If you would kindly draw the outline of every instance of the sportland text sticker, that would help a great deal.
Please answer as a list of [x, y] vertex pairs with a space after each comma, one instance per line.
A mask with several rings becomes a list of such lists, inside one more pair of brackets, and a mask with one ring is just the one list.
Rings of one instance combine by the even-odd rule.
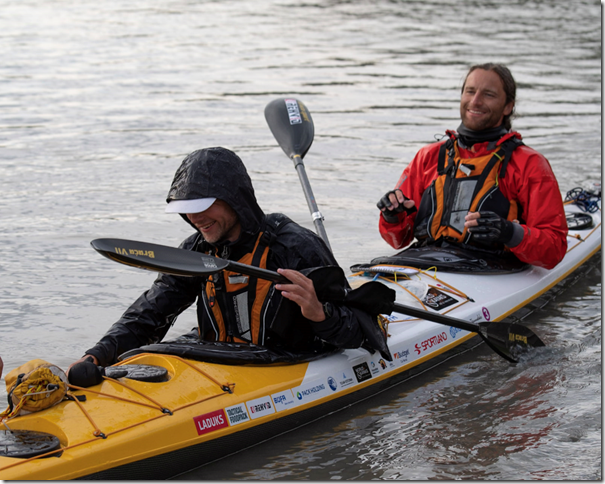
[[448, 335], [444, 332], [441, 333], [424, 340], [421, 342], [415, 344], [414, 351], [419, 355], [425, 352], [434, 347], [441, 345], [448, 340]]
[[234, 406], [228, 407], [224, 409], [226, 413], [230, 426], [232, 426], [249, 421], [250, 419], [246, 408], [244, 404], [239, 404]]
[[271, 402], [272, 401], [270, 396], [265, 396], [245, 403], [249, 411], [250, 417], [253, 419], [259, 418], [276, 412]]
[[202, 435], [228, 426], [227, 420], [223, 409], [222, 409], [199, 416], [193, 418], [196, 428], [198, 435]]

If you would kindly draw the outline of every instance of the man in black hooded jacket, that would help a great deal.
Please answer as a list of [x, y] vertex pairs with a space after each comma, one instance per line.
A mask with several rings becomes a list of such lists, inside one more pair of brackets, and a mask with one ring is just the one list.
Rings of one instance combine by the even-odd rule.
[[295, 223], [283, 214], [265, 214], [258, 205], [250, 179], [240, 158], [228, 149], [218, 147], [198, 150], [187, 156], [176, 173], [167, 198], [167, 212], [178, 213], [197, 230], [181, 244], [182, 248], [277, 271], [290, 280], [292, 284], [278, 284], [228, 271], [205, 277], [186, 277], [160, 274], [151, 287], [139, 297], [96, 345], [71, 367], [91, 357], [96, 365], [107, 366], [116, 362], [119, 355], [129, 350], [161, 341], [178, 316], [197, 300], [198, 333], [201, 340], [249, 343], [296, 353], [322, 352], [327, 348], [358, 348], [366, 341], [363, 327], [370, 316], [363, 311], [336, 303], [319, 301], [312, 281], [299, 271], [309, 268], [338, 265], [321, 237]]

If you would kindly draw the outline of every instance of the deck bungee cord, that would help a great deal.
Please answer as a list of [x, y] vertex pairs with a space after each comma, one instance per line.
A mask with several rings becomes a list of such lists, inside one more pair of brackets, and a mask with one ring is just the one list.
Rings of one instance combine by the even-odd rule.
[[[65, 392], [66, 400], [73, 401], [94, 430], [92, 432], [93, 438], [75, 443], [24, 459], [20, 459], [8, 465], [0, 467], [0, 471], [6, 470], [13, 467], [25, 464], [31, 461], [63, 453], [64, 451], [94, 442], [100, 439], [105, 440], [111, 436], [164, 417], [172, 416], [176, 413], [194, 405], [199, 404], [224, 395], [232, 394], [236, 384], [231, 382], [221, 382], [199, 367], [184, 359], [170, 354], [169, 358], [177, 360], [192, 369], [204, 378], [218, 386], [221, 392], [191, 401], [171, 409], [159, 402], [142, 391], [136, 389], [122, 381], [104, 375], [103, 380], [132, 392], [146, 400], [147, 402], [124, 397], [103, 391], [99, 391], [88, 388], [67, 384], [70, 391]], [[160, 412], [160, 413], [114, 430], [104, 432], [86, 408], [86, 398], [73, 392], [73, 391], [91, 394], [134, 405], [143, 406]], [[4, 417], [0, 422], [8, 432], [15, 433], [8, 424], [9, 418]], [[134, 357], [129, 360], [124, 360], [123, 366], [128, 366], [128, 362], [136, 358]], [[11, 457], [9, 451], [0, 455]], [[21, 432], [27, 431], [17, 429]]]
[[[410, 280], [414, 277], [421, 281], [421, 275], [425, 274], [432, 279], [436, 281], [438, 285], [423, 283], [427, 289], [434, 288], [455, 295], [463, 300], [454, 305], [441, 313], [446, 314], [469, 302], [473, 302], [473, 299], [461, 291], [437, 277], [437, 267], [432, 267], [426, 270], [420, 269], [410, 266], [396, 266], [380, 265], [378, 266], [372, 266], [360, 271], [351, 274], [351, 278], [358, 277], [363, 277], [372, 276], [372, 281], [383, 280], [394, 284], [399, 287], [417, 301], [424, 310], [429, 311], [423, 299], [416, 294], [397, 279], [398, 274], [405, 280]], [[410, 317], [402, 319], [389, 319], [390, 323], [410, 322], [421, 318], [416, 317]], [[425, 291], [423, 297], [427, 297]]]

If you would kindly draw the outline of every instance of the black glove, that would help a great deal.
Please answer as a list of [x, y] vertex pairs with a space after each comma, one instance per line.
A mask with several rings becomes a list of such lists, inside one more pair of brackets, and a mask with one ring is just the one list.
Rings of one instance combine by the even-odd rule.
[[[380, 209], [383, 217], [389, 223], [397, 223], [399, 220], [396, 214], [400, 213], [405, 211], [408, 215], [415, 212], [417, 210], [415, 206], [411, 208], [405, 207], [401, 202], [396, 208], [390, 209], [388, 208], [393, 206], [389, 198], [391, 194], [395, 194], [396, 190], [391, 190], [382, 197], [377, 204], [378, 209]], [[410, 200], [404, 194], [404, 201]], [[382, 211], [383, 208], [387, 208], [388, 210]]]
[[[84, 360], [76, 364], [69, 370], [68, 377], [69, 383], [81, 387], [85, 387], [85, 388], [96, 385], [102, 382], [105, 375], [105, 368], [95, 365], [92, 357], [89, 357]], [[128, 370], [118, 370], [107, 376], [114, 378], [118, 378], [128, 375]]]
[[512, 239], [515, 231], [513, 222], [506, 220], [496, 213], [489, 211], [480, 211], [480, 218], [476, 219], [478, 226], [471, 227], [467, 230], [472, 234], [473, 238], [480, 242], [490, 243], [494, 242], [506, 244], [507, 246]]
[[69, 383], [81, 387], [89, 387], [101, 383], [103, 380], [100, 368], [94, 364], [92, 357], [89, 357], [73, 366], [69, 371], [68, 376]]

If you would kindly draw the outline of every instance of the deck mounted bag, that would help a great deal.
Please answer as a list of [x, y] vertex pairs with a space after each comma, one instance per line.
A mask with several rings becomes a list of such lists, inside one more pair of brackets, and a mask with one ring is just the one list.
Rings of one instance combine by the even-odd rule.
[[8, 408], [0, 414], [0, 419], [13, 417], [39, 411], [52, 406], [62, 401], [67, 393], [67, 377], [64, 371], [57, 366], [40, 359], [34, 359], [9, 372], [5, 378], [8, 397]]

